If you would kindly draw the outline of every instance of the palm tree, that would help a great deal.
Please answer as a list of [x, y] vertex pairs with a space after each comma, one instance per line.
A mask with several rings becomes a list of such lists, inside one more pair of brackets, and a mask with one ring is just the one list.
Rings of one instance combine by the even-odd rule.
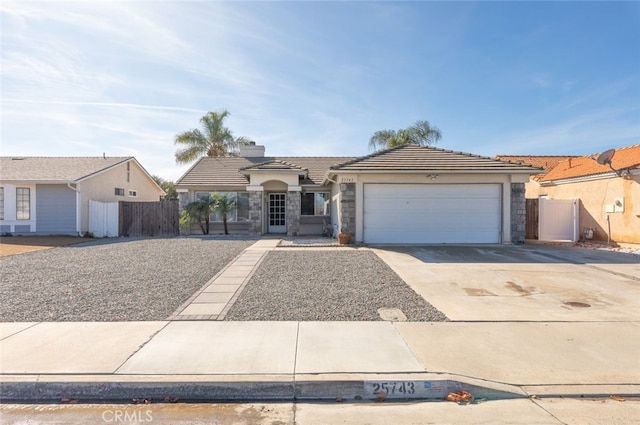
[[423, 146], [437, 143], [442, 137], [441, 131], [436, 127], [430, 125], [428, 121], [424, 120], [419, 120], [411, 126], [407, 128], [398, 130], [381, 130], [374, 133], [370, 139], [369, 146], [372, 149], [386, 149], [408, 144], [414, 144]]
[[243, 137], [234, 137], [231, 131], [224, 124], [224, 119], [230, 115], [226, 109], [220, 112], [209, 112], [200, 119], [202, 129], [194, 129], [186, 131], [176, 135], [174, 143], [185, 147], [175, 152], [176, 163], [181, 164], [186, 164], [192, 162], [202, 156], [218, 157], [234, 155], [240, 144], [247, 144], [250, 140]]
[[228, 220], [228, 214], [235, 209], [236, 205], [236, 200], [228, 197], [227, 195], [223, 195], [216, 193], [213, 195], [214, 211], [215, 211], [220, 213], [222, 217], [225, 235], [229, 235], [227, 222]]
[[185, 206], [181, 214], [180, 223], [187, 228], [191, 226], [191, 224], [197, 222], [201, 229], [203, 234], [209, 234], [210, 215], [214, 210], [215, 202], [210, 198], [204, 198], [190, 203]]

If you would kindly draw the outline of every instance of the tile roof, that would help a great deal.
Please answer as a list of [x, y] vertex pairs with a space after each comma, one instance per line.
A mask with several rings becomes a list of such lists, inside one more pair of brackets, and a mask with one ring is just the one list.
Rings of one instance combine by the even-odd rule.
[[548, 156], [534, 155], [497, 155], [493, 158], [514, 163], [521, 163], [526, 164], [546, 170], [549, 170], [557, 165], [558, 163], [568, 159], [577, 157], [577, 155], [567, 156], [554, 156], [546, 155]]
[[524, 173], [533, 174], [538, 173], [542, 170], [526, 164], [517, 164], [472, 154], [431, 147], [412, 145], [405, 145], [398, 147], [381, 151], [332, 167], [332, 171], [417, 171], [440, 172], [487, 172], [510, 173]]
[[289, 167], [287, 169], [307, 170], [307, 178], [300, 183], [304, 185], [322, 185], [324, 177], [328, 169], [333, 165], [353, 159], [353, 157], [203, 157], [197, 162], [177, 181], [175, 185], [190, 186], [248, 186], [247, 170], [256, 167], [263, 169], [270, 167]]
[[547, 171], [553, 168], [561, 162], [570, 158], [575, 158], [578, 156], [554, 156], [546, 155], [548, 156], [532, 155], [497, 155], [493, 158], [514, 163], [526, 164], [546, 170], [542, 173], [536, 174], [531, 177], [533, 180], [538, 181], [545, 175]]
[[[597, 175], [602, 174], [607, 174], [612, 172], [611, 168], [607, 165], [602, 165], [596, 162], [596, 159], [600, 153], [589, 156], [584, 156], [563, 161], [547, 173], [539, 182], [545, 182]], [[612, 161], [612, 167], [617, 170], [640, 169], [640, 145], [634, 145], [632, 146], [616, 149]]]
[[0, 179], [7, 181], [57, 182], [75, 182], [81, 180], [99, 172], [134, 158], [132, 157], [100, 157], [0, 157]]
[[303, 171], [307, 171], [307, 169], [291, 163], [285, 161], [279, 160], [274, 160], [241, 168], [242, 171], [249, 170], [288, 170]]

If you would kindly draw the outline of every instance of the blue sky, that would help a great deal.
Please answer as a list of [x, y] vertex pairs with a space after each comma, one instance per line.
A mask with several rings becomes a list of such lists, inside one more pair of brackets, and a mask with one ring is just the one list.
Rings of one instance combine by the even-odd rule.
[[231, 114], [227, 123], [235, 135], [248, 137], [266, 146], [267, 155], [297, 155], [348, 156], [369, 154], [368, 141], [375, 130], [402, 128], [424, 118], [444, 133], [438, 147], [490, 156], [498, 154], [583, 155], [640, 143], [640, 2], [283, 2], [109, 1], [43, 2], [6, 0], [1, 3], [1, 154], [55, 156], [135, 156], [149, 172], [174, 181], [189, 167], [174, 164], [175, 134], [198, 126], [200, 117], [208, 111], [227, 109]]

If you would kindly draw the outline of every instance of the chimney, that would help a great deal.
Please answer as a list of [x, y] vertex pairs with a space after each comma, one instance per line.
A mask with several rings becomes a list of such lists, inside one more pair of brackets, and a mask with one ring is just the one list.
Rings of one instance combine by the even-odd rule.
[[265, 157], [265, 146], [261, 145], [256, 145], [255, 141], [251, 141], [245, 145], [240, 145], [239, 150], [239, 156], [242, 157]]
[[572, 166], [572, 160], [570, 157], [568, 160], [569, 168], [573, 167]]

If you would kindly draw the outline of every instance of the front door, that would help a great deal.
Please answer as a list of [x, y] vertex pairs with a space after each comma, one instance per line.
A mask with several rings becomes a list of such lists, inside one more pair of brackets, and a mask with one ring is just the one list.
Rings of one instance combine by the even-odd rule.
[[269, 204], [268, 209], [269, 213], [268, 222], [268, 233], [286, 233], [286, 193], [269, 193]]

